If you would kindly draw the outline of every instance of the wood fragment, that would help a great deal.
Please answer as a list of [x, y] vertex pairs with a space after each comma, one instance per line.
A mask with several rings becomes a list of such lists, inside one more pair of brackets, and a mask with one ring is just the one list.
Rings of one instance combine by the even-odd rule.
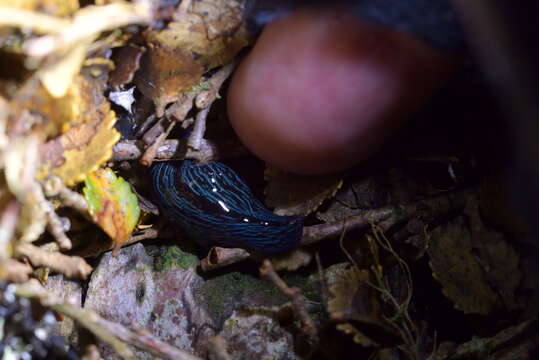
[[206, 258], [202, 259], [201, 263], [201, 267], [203, 271], [208, 271], [223, 267], [228, 265], [242, 261], [250, 257], [250, 253], [243, 249], [235, 248], [229, 248], [213, 247], [209, 252]]
[[86, 279], [93, 269], [89, 266], [83, 258], [76, 256], [70, 256], [57, 252], [47, 252], [36, 246], [26, 243], [21, 243], [16, 246], [15, 253], [18, 257], [26, 257], [34, 267], [44, 266], [63, 274], [71, 278], [79, 278]]

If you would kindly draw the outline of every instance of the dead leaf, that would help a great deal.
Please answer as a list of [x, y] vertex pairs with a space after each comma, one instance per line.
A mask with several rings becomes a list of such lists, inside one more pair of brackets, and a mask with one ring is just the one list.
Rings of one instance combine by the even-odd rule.
[[112, 148], [119, 139], [121, 134], [113, 128], [117, 118], [104, 97], [97, 81], [90, 82], [79, 76], [77, 81], [73, 84], [77, 89], [72, 91], [77, 95], [72, 100], [72, 106], [77, 114], [76, 120], [69, 123], [70, 128], [62, 135], [46, 143], [42, 148], [43, 164], [39, 171], [38, 178], [43, 179], [51, 173], [57, 175], [69, 186], [83, 180], [86, 175], [95, 170], [112, 155]]
[[484, 272], [489, 284], [498, 295], [506, 307], [511, 310], [516, 310], [519, 306], [515, 295], [522, 278], [522, 273], [520, 269], [520, 257], [516, 250], [509, 245], [505, 236], [501, 233], [487, 228], [483, 223], [479, 214], [478, 205], [476, 201], [469, 201], [464, 213], [468, 216], [469, 221], [474, 252]]
[[244, 1], [204, 0], [193, 2], [191, 8], [174, 22], [169, 23], [166, 29], [159, 31], [148, 31], [145, 36], [149, 46], [141, 61], [141, 69], [137, 72], [135, 80], [138, 87], [143, 94], [154, 101], [158, 118], [163, 116], [165, 106], [179, 99], [184, 92], [198, 84], [201, 80], [203, 73], [210, 69], [223, 65], [232, 60], [240, 50], [249, 44], [250, 38], [243, 22], [243, 11]]
[[375, 177], [371, 177], [358, 179], [350, 182], [345, 182], [342, 187], [329, 202], [329, 204], [324, 212], [318, 212], [316, 215], [318, 219], [327, 222], [339, 221], [347, 217], [355, 215], [362, 210], [380, 207], [387, 204], [389, 197], [386, 191]]
[[132, 82], [136, 72], [140, 67], [140, 60], [146, 49], [132, 45], [129, 45], [114, 49], [112, 59], [116, 67], [110, 74], [109, 79], [109, 84], [113, 87], [118, 87]]
[[499, 297], [490, 286], [487, 278], [473, 251], [471, 234], [462, 216], [434, 229], [431, 234], [427, 251], [430, 257], [430, 265], [434, 276], [441, 284], [444, 295], [454, 302], [456, 308], [466, 313], [472, 313], [486, 315], [498, 308], [501, 304]]
[[281, 215], [294, 215], [301, 214], [306, 215], [314, 211], [327, 199], [335, 195], [342, 184], [342, 179], [340, 174], [334, 174], [314, 176], [302, 176], [288, 173], [275, 169], [266, 170], [265, 178], [269, 181], [265, 191], [266, 196], [265, 203], [269, 206], [275, 208], [275, 213]]
[[369, 284], [369, 270], [360, 270], [347, 263], [334, 264], [326, 270], [325, 275], [330, 295], [327, 305], [327, 310], [331, 318], [342, 323], [337, 325], [337, 329], [347, 334], [353, 335], [353, 341], [363, 346], [391, 346], [402, 342], [400, 335], [381, 318], [381, 307], [374, 289]]
[[[37, 81], [28, 81], [17, 93], [11, 104], [14, 113], [8, 124], [8, 134], [13, 135], [24, 134], [31, 130], [39, 132], [49, 139], [64, 132], [70, 127], [89, 121], [96, 112], [95, 108], [99, 106], [103, 99], [101, 87], [93, 80], [87, 80], [82, 76], [77, 76], [71, 85], [66, 95], [60, 98], [55, 98]], [[26, 117], [26, 111], [30, 113], [35, 120], [31, 125]]]

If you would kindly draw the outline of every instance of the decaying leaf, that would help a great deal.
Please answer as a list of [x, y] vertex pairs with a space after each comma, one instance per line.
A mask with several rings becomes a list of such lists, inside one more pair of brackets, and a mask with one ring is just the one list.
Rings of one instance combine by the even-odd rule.
[[509, 245], [504, 234], [487, 228], [483, 223], [480, 217], [477, 201], [469, 201], [464, 213], [468, 216], [472, 239], [472, 245], [474, 249], [474, 253], [485, 274], [487, 281], [492, 288], [499, 296], [505, 307], [511, 310], [516, 310], [519, 306], [515, 297], [516, 291], [522, 279], [522, 274], [520, 268], [520, 258], [516, 250]]
[[381, 316], [381, 308], [378, 299], [375, 295], [375, 291], [369, 284], [369, 270], [360, 270], [346, 263], [333, 265], [327, 269], [325, 274], [330, 296], [327, 305], [327, 311], [333, 319], [344, 322], [337, 325], [337, 329], [353, 336], [354, 341], [363, 346], [375, 346], [399, 343], [401, 339], [395, 330], [385, 323]]
[[166, 105], [179, 99], [183, 92], [200, 83], [204, 71], [223, 65], [232, 60], [241, 49], [248, 45], [250, 40], [249, 35], [243, 23], [244, 0], [203, 0], [194, 2], [191, 7], [177, 16], [176, 21], [169, 23], [166, 29], [159, 31], [147, 31], [146, 36], [148, 44], [147, 52], [143, 56], [141, 62], [141, 68], [137, 73], [135, 81], [140, 90], [144, 95], [153, 100], [156, 106], [156, 116], [162, 117]]
[[434, 276], [441, 284], [444, 295], [454, 302], [456, 308], [466, 313], [473, 313], [487, 315], [500, 306], [501, 302], [498, 295], [491, 287], [484, 271], [474, 253], [471, 233], [467, 226], [463, 217], [459, 217], [443, 225], [436, 228], [432, 231], [427, 252], [430, 257], [430, 265]]
[[324, 200], [333, 196], [342, 185], [342, 179], [340, 174], [334, 174], [315, 176], [302, 176], [288, 173], [275, 169], [266, 170], [266, 177], [269, 181], [265, 191], [266, 196], [265, 201], [267, 205], [275, 208], [275, 213], [281, 215], [291, 215], [302, 214], [306, 215], [314, 211], [321, 205]]
[[84, 195], [88, 205], [89, 211], [95, 221], [113, 240], [115, 244], [114, 250], [119, 249], [124, 242], [127, 241], [138, 221], [140, 213], [137, 197], [132, 191], [130, 185], [122, 178], [116, 176], [112, 170], [107, 168], [98, 170], [89, 175], [85, 180]]
[[116, 68], [110, 73], [109, 80], [109, 84], [113, 87], [118, 87], [132, 82], [135, 74], [140, 66], [140, 60], [146, 49], [132, 45], [126, 45], [114, 50], [112, 58]]
[[[34, 131], [38, 131], [48, 138], [52, 138], [64, 132], [72, 126], [88, 121], [95, 112], [94, 108], [98, 106], [103, 101], [99, 94], [100, 90], [94, 83], [87, 80], [83, 76], [78, 76], [73, 82], [67, 93], [62, 98], [56, 98], [50, 95], [48, 91], [37, 81], [28, 81], [17, 93], [11, 104], [14, 113], [8, 124], [8, 133], [12, 135], [25, 134], [30, 128]], [[35, 119], [34, 124], [29, 124], [28, 120], [25, 116], [25, 112], [29, 112]]]
[[322, 221], [329, 222], [338, 221], [350, 216], [356, 215], [361, 210], [379, 207], [387, 204], [389, 197], [387, 193], [375, 176], [358, 179], [351, 182], [345, 182], [342, 187], [335, 195], [324, 212], [317, 212], [316, 217]]
[[86, 175], [96, 169], [112, 155], [112, 147], [120, 139], [120, 134], [113, 128], [116, 121], [116, 117], [108, 102], [104, 97], [98, 83], [85, 81], [83, 77], [79, 77], [72, 85], [78, 90], [72, 90], [75, 95], [72, 99], [73, 112], [77, 114], [69, 124], [70, 128], [63, 134], [45, 144], [42, 149], [43, 164], [38, 175], [41, 180], [52, 173], [58, 176], [68, 185], [72, 185], [83, 180]]

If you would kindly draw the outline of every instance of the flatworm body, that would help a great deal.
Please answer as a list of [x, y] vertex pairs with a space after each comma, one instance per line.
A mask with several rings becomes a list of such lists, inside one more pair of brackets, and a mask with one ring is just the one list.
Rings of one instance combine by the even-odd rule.
[[231, 168], [219, 162], [197, 163], [187, 160], [181, 162], [162, 162], [152, 165], [151, 173], [153, 186], [153, 197], [168, 220], [179, 226], [195, 241], [206, 248], [214, 246], [244, 248], [262, 254], [273, 254], [292, 249], [298, 245], [302, 235], [303, 221], [302, 216], [280, 216], [274, 214], [255, 198], [247, 185]]

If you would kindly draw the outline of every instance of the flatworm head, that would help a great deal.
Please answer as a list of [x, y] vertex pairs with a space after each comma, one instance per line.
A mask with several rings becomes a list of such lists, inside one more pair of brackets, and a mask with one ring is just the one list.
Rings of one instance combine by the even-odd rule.
[[302, 235], [303, 221], [302, 216], [283, 216], [275, 215], [256, 199], [244, 181], [228, 166], [218, 162], [200, 163], [187, 160], [180, 162], [162, 162], [152, 165], [151, 173], [153, 186], [153, 197], [168, 220], [182, 228], [194, 241], [207, 248], [214, 246], [244, 248], [262, 254], [272, 254], [292, 249], [298, 245]]

